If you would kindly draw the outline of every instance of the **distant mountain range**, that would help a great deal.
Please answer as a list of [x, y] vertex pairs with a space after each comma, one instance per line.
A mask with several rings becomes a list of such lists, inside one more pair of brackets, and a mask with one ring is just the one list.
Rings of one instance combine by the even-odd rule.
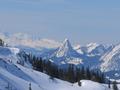
[[[6, 41], [5, 42], [9, 44], [9, 47], [4, 49], [0, 48], [0, 57], [3, 58], [8, 58], [3, 54], [9, 53], [9, 50], [14, 53], [17, 52], [24, 51], [27, 53], [33, 53], [33, 54], [50, 60], [60, 66], [64, 66], [68, 64], [73, 64], [79, 66], [83, 66], [88, 67], [95, 70], [98, 69], [105, 73], [108, 77], [113, 78], [120, 79], [120, 44], [112, 45], [108, 45], [93, 43], [88, 44], [84, 46], [79, 45], [77, 46], [72, 46], [69, 40], [67, 39], [64, 40], [63, 43], [60, 43], [56, 41], [47, 39], [35, 39], [28, 35], [24, 34], [21, 33], [12, 35], [10, 34], [6, 34], [0, 33], [0, 38], [1, 38]], [[12, 54], [12, 55], [13, 56], [9, 55], [8, 60], [10, 57], [12, 61], [19, 60], [17, 56]]]

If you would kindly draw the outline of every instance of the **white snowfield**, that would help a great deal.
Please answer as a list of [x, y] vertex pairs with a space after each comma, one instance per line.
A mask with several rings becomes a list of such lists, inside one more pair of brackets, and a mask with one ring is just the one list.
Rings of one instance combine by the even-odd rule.
[[[35, 71], [31, 69], [29, 69], [19, 65], [15, 65], [18, 67], [14, 67], [14, 65], [10, 65], [12, 66], [8, 66], [10, 67], [8, 68], [13, 70], [5, 70], [7, 69], [7, 65], [5, 69], [4, 65], [3, 67], [0, 67], [0, 90], [7, 90], [6, 88], [9, 82], [10, 86], [10, 87], [14, 88], [12, 89], [14, 90], [29, 90], [29, 83], [31, 83], [31, 86], [32, 90], [110, 90], [107, 87], [101, 84], [94, 82], [86, 80], [83, 80], [81, 81], [82, 85], [80, 86], [79, 87], [77, 83], [73, 84], [72, 84], [68, 82], [57, 79], [51, 80], [49, 76], [40, 72]], [[15, 74], [13, 73], [14, 71], [15, 69]], [[16, 70], [17, 68], [17, 72]]]
[[0, 90], [29, 90], [29, 85], [31, 82], [31, 86], [32, 90], [110, 90], [107, 87], [107, 86], [100, 84], [96, 82], [86, 80], [82, 80], [81, 82], [81, 86], [78, 86], [78, 83], [75, 83], [73, 84], [66, 81], [61, 80], [57, 79], [50, 79], [50, 76], [47, 75], [43, 73], [33, 70], [33, 69], [22, 66], [14, 62], [18, 61], [16, 54], [20, 51], [16, 48], [2, 47], [0, 47]]

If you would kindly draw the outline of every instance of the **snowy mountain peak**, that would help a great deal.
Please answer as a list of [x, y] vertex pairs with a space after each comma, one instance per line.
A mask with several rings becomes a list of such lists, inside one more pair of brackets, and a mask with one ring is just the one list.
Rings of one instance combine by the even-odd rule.
[[87, 47], [98, 46], [98, 44], [96, 43], [91, 43], [87, 44]]
[[67, 39], [65, 39], [62, 45], [62, 47], [71, 49], [72, 47], [70, 41]]
[[81, 47], [82, 46], [78, 45], [73, 48], [75, 49], [80, 49]]
[[65, 39], [63, 43], [58, 49], [57, 53], [56, 54], [57, 57], [61, 57], [66, 56], [64, 57], [75, 56], [79, 54], [73, 49], [73, 48], [71, 44], [68, 39]]
[[73, 48], [79, 53], [82, 54], [84, 54], [82, 50], [81, 49], [81, 45], [78, 45]]
[[96, 43], [89, 43], [89, 45], [88, 43], [86, 47], [88, 48], [88, 53], [89, 53], [93, 50], [98, 46], [100, 45]]

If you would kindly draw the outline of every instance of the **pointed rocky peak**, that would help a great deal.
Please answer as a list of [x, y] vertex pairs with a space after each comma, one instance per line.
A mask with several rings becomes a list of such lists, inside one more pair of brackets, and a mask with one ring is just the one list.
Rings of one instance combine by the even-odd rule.
[[70, 41], [67, 39], [66, 38], [63, 42], [63, 43], [60, 48], [63, 49], [61, 48], [67, 49], [71, 49], [72, 47]]
[[78, 54], [73, 48], [71, 44], [68, 39], [65, 39], [62, 45], [61, 45], [56, 53], [56, 56], [59, 57], [63, 57], [63, 56], [67, 57], [71, 56], [78, 55]]

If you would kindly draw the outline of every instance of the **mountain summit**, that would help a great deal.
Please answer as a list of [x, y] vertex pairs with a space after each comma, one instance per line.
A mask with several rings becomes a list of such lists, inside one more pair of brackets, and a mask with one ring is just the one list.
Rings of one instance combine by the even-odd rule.
[[58, 49], [56, 53], [56, 57], [72, 57], [70, 56], [75, 57], [79, 56], [79, 54], [77, 53], [78, 52], [74, 50], [71, 44], [68, 39], [65, 39], [63, 43]]

